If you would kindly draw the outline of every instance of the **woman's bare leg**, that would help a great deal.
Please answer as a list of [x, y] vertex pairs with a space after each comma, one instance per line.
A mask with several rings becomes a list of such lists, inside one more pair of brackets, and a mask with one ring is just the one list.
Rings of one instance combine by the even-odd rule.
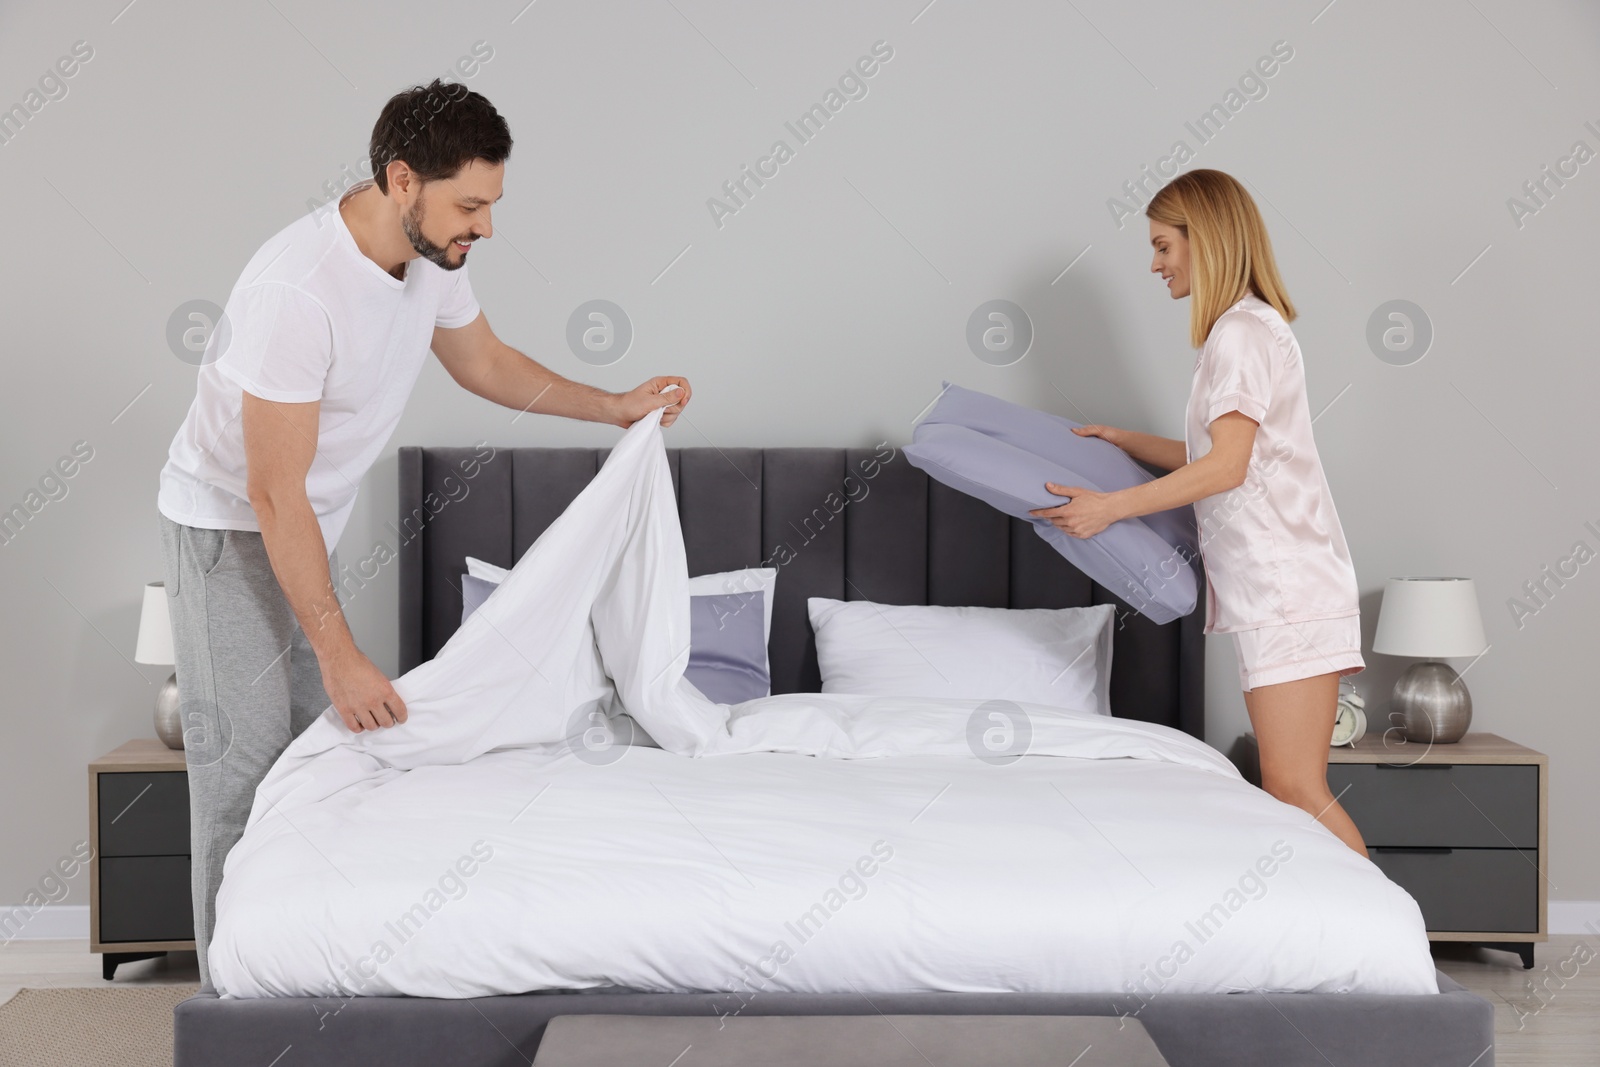
[[1243, 694], [1258, 743], [1262, 788], [1277, 799], [1305, 810], [1364, 858], [1369, 854], [1357, 827], [1338, 803], [1327, 784], [1328, 757], [1337, 707], [1339, 674], [1332, 672], [1318, 676], [1259, 687]]

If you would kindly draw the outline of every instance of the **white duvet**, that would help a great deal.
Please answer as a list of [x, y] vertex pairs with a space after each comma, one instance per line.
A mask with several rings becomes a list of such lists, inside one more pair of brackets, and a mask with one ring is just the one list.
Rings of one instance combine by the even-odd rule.
[[[1215, 750], [1173, 729], [1041, 705], [1021, 705], [1032, 731], [1026, 755], [1005, 764], [976, 759], [968, 741], [972, 702], [789, 694], [729, 707], [710, 703], [683, 679], [689, 632], [686, 562], [657, 415], [629, 429], [599, 474], [437, 656], [395, 682], [411, 713], [406, 725], [352, 736], [331, 709], [290, 745], [260, 787], [246, 833], [228, 856], [208, 962], [217, 989], [227, 997], [395, 995], [453, 998], [616, 986], [650, 991], [777, 992], [1013, 991], [1113, 993], [1133, 1007], [1162, 992], [1296, 991], [1438, 992], [1422, 920], [1414, 900], [1307, 815], [1250, 787]], [[595, 747], [572, 739], [624, 710], [661, 746]]]

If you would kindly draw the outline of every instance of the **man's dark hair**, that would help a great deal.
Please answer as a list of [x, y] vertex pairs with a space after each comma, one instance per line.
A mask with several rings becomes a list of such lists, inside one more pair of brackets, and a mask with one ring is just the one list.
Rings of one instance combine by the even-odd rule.
[[507, 160], [513, 143], [507, 123], [486, 98], [458, 82], [445, 83], [437, 78], [426, 86], [415, 86], [392, 97], [383, 108], [372, 133], [369, 151], [374, 180], [381, 192], [388, 193], [386, 167], [394, 159], [403, 160], [424, 183], [451, 177], [476, 158], [495, 165]]

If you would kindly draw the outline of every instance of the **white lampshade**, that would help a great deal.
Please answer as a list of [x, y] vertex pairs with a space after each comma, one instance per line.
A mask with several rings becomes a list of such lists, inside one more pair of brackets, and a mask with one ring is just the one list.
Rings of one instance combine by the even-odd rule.
[[1464, 578], [1420, 577], [1389, 579], [1384, 592], [1373, 647], [1373, 653], [1430, 659], [1478, 656], [1487, 646], [1473, 580]]
[[145, 585], [140, 624], [134, 658], [137, 663], [155, 665], [173, 665], [175, 661], [167, 594], [163, 582], [153, 582]]

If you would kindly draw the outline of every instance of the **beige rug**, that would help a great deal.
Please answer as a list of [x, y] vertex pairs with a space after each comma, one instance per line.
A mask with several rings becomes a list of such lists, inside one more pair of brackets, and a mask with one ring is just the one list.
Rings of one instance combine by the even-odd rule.
[[101, 988], [24, 989], [0, 1007], [0, 1067], [74, 1067], [110, 1064], [128, 1067], [171, 1067], [173, 1055], [173, 1006], [198, 991], [196, 983]]

